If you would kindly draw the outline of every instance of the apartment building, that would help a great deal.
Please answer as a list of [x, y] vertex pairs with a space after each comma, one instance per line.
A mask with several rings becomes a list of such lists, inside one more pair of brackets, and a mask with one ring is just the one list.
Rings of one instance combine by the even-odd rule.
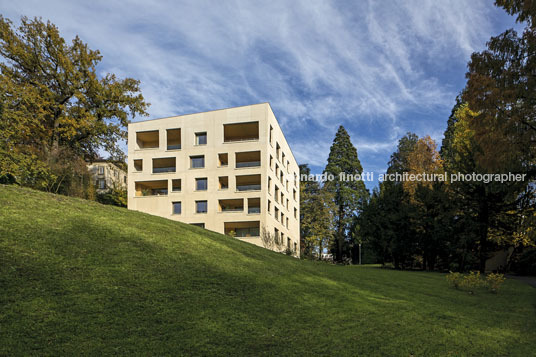
[[[230, 235], [244, 241], [278, 251], [291, 251], [299, 257], [299, 167], [268, 102], [253, 105], [131, 123], [128, 127], [128, 208], [199, 226], [217, 232]], [[269, 238], [277, 243], [272, 245]]]
[[126, 188], [127, 184], [127, 174], [120, 166], [115, 163], [105, 160], [97, 160], [87, 164], [88, 170], [95, 184], [97, 193], [103, 193], [114, 187], [122, 187]]

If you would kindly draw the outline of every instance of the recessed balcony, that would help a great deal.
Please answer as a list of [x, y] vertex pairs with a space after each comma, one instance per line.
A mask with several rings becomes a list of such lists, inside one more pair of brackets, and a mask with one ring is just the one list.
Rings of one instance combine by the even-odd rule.
[[259, 122], [246, 122], [242, 123], [224, 124], [224, 142], [233, 142], [248, 141], [259, 140]]
[[261, 152], [259, 151], [252, 151], [250, 152], [238, 152], [235, 154], [236, 168], [243, 168], [260, 167], [261, 165]]

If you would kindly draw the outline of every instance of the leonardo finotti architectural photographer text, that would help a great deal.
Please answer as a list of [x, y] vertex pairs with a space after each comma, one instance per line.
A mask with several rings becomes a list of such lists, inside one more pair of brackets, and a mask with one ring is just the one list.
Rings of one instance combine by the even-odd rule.
[[[492, 182], [501, 182], [499, 183], [525, 181], [526, 174], [502, 173], [491, 173], [487, 174], [475, 173], [453, 173], [449, 175], [447, 172], [437, 174], [423, 173], [414, 173], [404, 172], [402, 173], [382, 173], [378, 175], [378, 182], [390, 181], [401, 182], [407, 181], [426, 182], [479, 182], [489, 183]], [[375, 176], [374, 172], [364, 172], [361, 174], [351, 175], [344, 173], [338, 175], [338, 181], [375, 181]], [[300, 181], [316, 181], [325, 182], [335, 180], [336, 175], [323, 173], [325, 174], [319, 174], [301, 175]]]

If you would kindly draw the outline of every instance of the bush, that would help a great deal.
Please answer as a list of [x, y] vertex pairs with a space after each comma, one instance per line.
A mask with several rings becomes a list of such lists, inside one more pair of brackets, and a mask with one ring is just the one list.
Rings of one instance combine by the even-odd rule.
[[497, 293], [498, 291], [501, 287], [505, 280], [504, 275], [500, 274], [491, 273], [486, 276], [486, 284], [488, 289], [493, 293]]
[[473, 271], [469, 273], [470, 274], [464, 276], [461, 282], [461, 287], [465, 288], [466, 289], [472, 294], [474, 294], [477, 288], [482, 286], [483, 282], [480, 276], [480, 272], [476, 271]]
[[449, 284], [450, 285], [457, 289], [460, 287], [463, 277], [464, 276], [460, 273], [456, 272], [450, 272], [450, 273], [446, 275], [446, 279]]

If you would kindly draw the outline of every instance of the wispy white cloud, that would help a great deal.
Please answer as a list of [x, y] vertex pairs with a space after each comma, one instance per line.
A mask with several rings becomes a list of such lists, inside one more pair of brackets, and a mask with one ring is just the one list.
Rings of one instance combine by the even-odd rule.
[[[365, 167], [384, 165], [398, 138], [408, 130], [433, 134], [438, 140], [456, 94], [463, 85], [463, 72], [470, 53], [483, 47], [487, 39], [494, 33], [495, 17], [502, 13], [487, 2], [458, 0], [388, 1], [263, 1], [166, 1], [152, 2], [137, 0], [122, 2], [101, 1], [83, 2], [1, 1], [4, 15], [16, 21], [20, 15], [41, 16], [54, 22], [68, 38], [77, 34], [93, 48], [100, 49], [104, 57], [100, 70], [141, 79], [144, 96], [152, 103], [150, 110], [151, 118], [267, 101], [271, 103], [299, 161], [322, 167], [337, 127], [341, 123], [349, 128]], [[362, 154], [371, 154], [382, 163], [370, 161]]]

